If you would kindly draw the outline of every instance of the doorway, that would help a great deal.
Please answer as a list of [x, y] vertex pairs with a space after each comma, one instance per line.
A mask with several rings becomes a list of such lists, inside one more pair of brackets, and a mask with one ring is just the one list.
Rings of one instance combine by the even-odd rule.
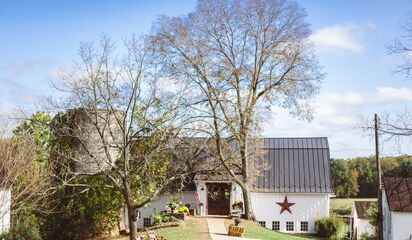
[[208, 215], [228, 215], [230, 211], [230, 202], [231, 184], [227, 183], [206, 183], [207, 191], [207, 203]]

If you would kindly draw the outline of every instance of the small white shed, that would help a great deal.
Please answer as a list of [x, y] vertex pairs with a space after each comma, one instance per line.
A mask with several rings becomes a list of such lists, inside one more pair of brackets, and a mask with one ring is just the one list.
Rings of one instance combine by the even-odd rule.
[[399, 177], [383, 177], [384, 191], [382, 198], [383, 220], [383, 224], [384, 240], [395, 240], [412, 239], [412, 178]]
[[370, 222], [367, 218], [367, 213], [372, 204], [376, 204], [376, 201], [354, 201], [352, 208], [351, 217], [351, 232], [355, 234], [356, 234], [356, 239], [360, 239], [361, 235], [364, 233], [370, 234], [374, 234], [374, 230], [370, 224]]

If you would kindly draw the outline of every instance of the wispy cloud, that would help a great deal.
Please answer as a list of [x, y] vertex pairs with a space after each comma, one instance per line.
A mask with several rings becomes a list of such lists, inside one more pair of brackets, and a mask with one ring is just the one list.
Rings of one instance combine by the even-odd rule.
[[345, 23], [343, 24], [338, 24], [331, 26], [325, 27], [317, 30], [311, 35], [310, 40], [315, 44], [316, 48], [320, 51], [347, 52], [352, 53], [360, 53], [365, 49], [364, 45], [360, 41], [363, 30], [361, 26], [351, 23]]
[[38, 67], [46, 65], [50, 63], [51, 62], [47, 59], [35, 59], [31, 60], [27, 60], [23, 62], [15, 63], [11, 63], [7, 64], [2, 67], [3, 71], [14, 76], [21, 76], [30, 72], [34, 70]]
[[[331, 153], [333, 157], [350, 157], [373, 154], [373, 144], [368, 137], [363, 137], [364, 134], [359, 127], [361, 120], [361, 116], [373, 116], [373, 112], [386, 112], [386, 110], [392, 110], [394, 111], [404, 109], [405, 106], [412, 107], [412, 88], [377, 87], [373, 91], [367, 92], [347, 92], [343, 93], [331, 92], [326, 92], [319, 95], [315, 100], [314, 106], [315, 110], [314, 119], [311, 123], [300, 121], [290, 116], [287, 110], [283, 109], [276, 109], [277, 112], [267, 117], [272, 120], [263, 124], [264, 135], [269, 136], [325, 136], [329, 137], [331, 149]], [[398, 148], [393, 148], [389, 142], [385, 149], [387, 155], [394, 154], [399, 154]]]

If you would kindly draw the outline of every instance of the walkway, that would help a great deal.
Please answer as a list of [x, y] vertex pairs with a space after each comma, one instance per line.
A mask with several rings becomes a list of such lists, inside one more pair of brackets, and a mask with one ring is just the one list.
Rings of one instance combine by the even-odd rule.
[[244, 238], [229, 236], [227, 235], [227, 231], [225, 228], [224, 222], [224, 218], [206, 218], [209, 230], [209, 233], [212, 240], [256, 240], [254, 239], [248, 238]]

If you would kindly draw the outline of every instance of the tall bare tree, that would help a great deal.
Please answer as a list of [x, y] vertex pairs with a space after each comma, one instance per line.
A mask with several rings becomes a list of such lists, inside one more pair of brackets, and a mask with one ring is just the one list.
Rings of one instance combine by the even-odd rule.
[[[395, 39], [391, 45], [387, 46], [389, 54], [400, 55], [402, 62], [395, 67], [394, 72], [395, 73], [403, 74], [408, 81], [412, 78], [412, 16], [411, 13], [405, 23], [400, 24], [400, 26], [402, 33], [400, 37]], [[385, 138], [385, 140], [389, 140], [394, 139], [396, 143], [400, 143], [401, 139], [408, 138], [412, 137], [412, 118], [409, 110], [405, 109], [403, 112], [399, 112], [395, 115], [387, 113], [381, 114], [380, 119], [380, 130]]]
[[[19, 220], [18, 216], [25, 213], [34, 212], [39, 213], [46, 209], [44, 207], [47, 203], [48, 197], [52, 194], [55, 189], [52, 184], [52, 179], [49, 173], [50, 167], [37, 161], [42, 151], [37, 144], [30, 139], [11, 136], [0, 135], [0, 179], [1, 193], [0, 204], [2, 208], [10, 207], [10, 214], [16, 217], [14, 223]], [[5, 193], [9, 190], [11, 191], [11, 195]], [[4, 214], [5, 212], [0, 213]]]
[[54, 121], [55, 134], [71, 144], [72, 154], [68, 154], [67, 148], [55, 148], [54, 156], [65, 159], [59, 168], [72, 176], [101, 174], [111, 180], [113, 188], [117, 189], [122, 195], [127, 207], [130, 239], [135, 239], [137, 232], [135, 223], [138, 216], [138, 209], [148, 203], [156, 196], [170, 183], [179, 178], [184, 176], [179, 170], [185, 169], [185, 165], [173, 165], [173, 172], [169, 167], [171, 163], [174, 146], [179, 139], [177, 137], [181, 129], [180, 125], [184, 123], [179, 117], [184, 116], [179, 104], [179, 99], [184, 92], [167, 93], [168, 89], [163, 84], [164, 79], [159, 79], [156, 69], [156, 63], [151, 60], [147, 45], [143, 38], [133, 37], [125, 42], [126, 53], [124, 57], [116, 57], [113, 43], [107, 36], [103, 35], [98, 46], [90, 42], [81, 43], [80, 52], [81, 61], [70, 70], [63, 71], [61, 81], [54, 85], [68, 95], [63, 102], [55, 103], [64, 113], [57, 116]]
[[245, 212], [248, 219], [254, 219], [250, 201], [251, 165], [255, 160], [253, 156], [256, 144], [251, 144], [259, 134], [260, 113], [266, 108], [280, 106], [289, 109], [291, 113], [304, 118], [310, 118], [311, 114], [308, 102], [317, 92], [322, 75], [308, 39], [310, 32], [309, 26], [305, 20], [305, 11], [295, 3], [287, 0], [200, 0], [195, 10], [187, 15], [178, 17], [161, 17], [154, 26], [152, 37], [153, 46], [163, 61], [162, 73], [169, 77], [173, 77], [191, 85], [193, 89], [187, 99], [193, 115], [200, 117], [196, 126], [215, 142], [215, 155], [233, 181], [241, 186], [245, 203]]
[[387, 47], [389, 54], [396, 54], [401, 55], [402, 59], [402, 63], [398, 65], [394, 72], [404, 74], [407, 79], [412, 78], [412, 21], [412, 14], [410, 14], [406, 22], [400, 25], [402, 31], [402, 35], [394, 40], [392, 44]]

